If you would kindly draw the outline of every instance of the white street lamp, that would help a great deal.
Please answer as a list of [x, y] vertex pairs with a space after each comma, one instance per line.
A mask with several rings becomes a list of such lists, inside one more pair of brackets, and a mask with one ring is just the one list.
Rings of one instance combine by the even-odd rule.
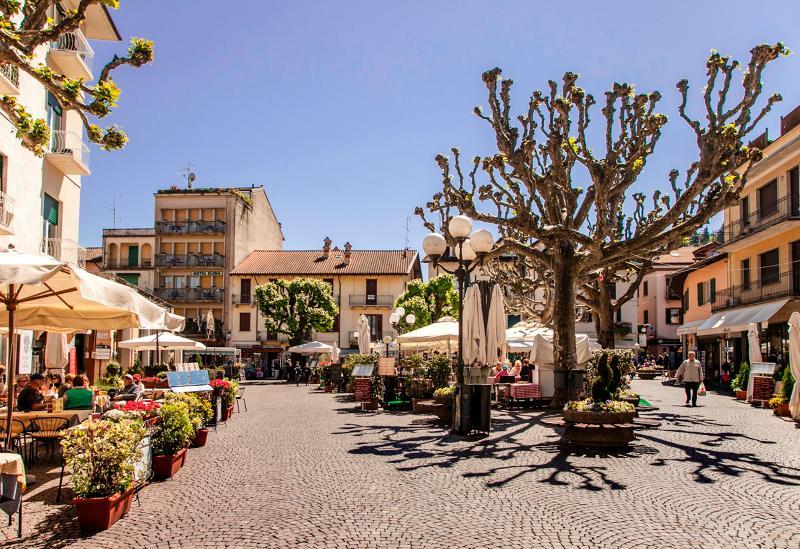
[[404, 307], [400, 306], [395, 309], [395, 313], [400, 317], [401, 317], [405, 314], [405, 310]]
[[469, 240], [471, 248], [478, 254], [482, 254], [489, 253], [494, 246], [494, 239], [491, 233], [485, 229], [479, 229], [471, 233]]
[[409, 326], [413, 325], [415, 323], [416, 319], [415, 315], [413, 313], [409, 313], [405, 318], [406, 322]]
[[448, 224], [448, 230], [452, 237], [458, 240], [466, 239], [470, 234], [472, 230], [472, 222], [470, 218], [464, 215], [458, 215], [451, 219]]
[[433, 260], [437, 259], [443, 255], [447, 249], [447, 243], [445, 238], [443, 235], [436, 233], [429, 233], [423, 240], [423, 249], [427, 257], [431, 258]]
[[389, 319], [391, 324], [393, 325], [398, 323], [400, 319], [400, 315], [396, 312], [395, 312], [390, 315]]
[[477, 256], [471, 244], [471, 241], [468, 237], [459, 248], [457, 254], [463, 261], [467, 263], [471, 263]]

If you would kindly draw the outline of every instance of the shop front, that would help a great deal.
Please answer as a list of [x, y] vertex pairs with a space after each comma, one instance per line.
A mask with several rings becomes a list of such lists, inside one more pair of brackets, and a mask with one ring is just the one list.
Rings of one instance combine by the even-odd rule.
[[245, 368], [245, 373], [246, 377], [254, 379], [266, 379], [274, 377], [273, 371], [279, 370], [280, 357], [283, 349], [280, 345], [251, 345], [241, 347], [241, 358]]

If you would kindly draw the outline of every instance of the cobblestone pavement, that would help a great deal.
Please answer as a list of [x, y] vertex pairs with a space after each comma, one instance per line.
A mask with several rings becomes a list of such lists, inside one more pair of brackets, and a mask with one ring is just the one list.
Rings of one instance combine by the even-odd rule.
[[559, 445], [559, 433], [545, 421], [555, 414], [533, 410], [494, 413], [493, 433], [488, 438], [463, 440], [451, 436], [428, 417], [403, 413], [359, 413], [343, 396], [326, 394], [301, 386], [254, 386], [247, 389], [249, 412], [236, 415], [229, 425], [212, 434], [206, 448], [191, 450], [186, 465], [174, 479], [147, 487], [128, 515], [106, 532], [81, 539], [70, 505], [53, 505], [57, 480], [45, 475], [27, 496], [24, 547], [130, 547], [609, 547], [799, 547], [800, 543], [800, 432], [793, 423], [724, 396], [708, 394], [697, 409], [683, 408], [682, 390], [651, 381], [636, 381], [633, 387], [660, 409], [647, 415], [661, 420], [661, 428], [643, 431], [627, 453], [610, 455], [570, 452]]

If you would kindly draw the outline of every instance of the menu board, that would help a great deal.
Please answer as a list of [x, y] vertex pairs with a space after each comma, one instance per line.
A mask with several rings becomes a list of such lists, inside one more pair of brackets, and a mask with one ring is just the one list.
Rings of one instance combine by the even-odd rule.
[[380, 357], [378, 365], [378, 371], [379, 375], [386, 376], [396, 376], [397, 374], [395, 366], [395, 357]]

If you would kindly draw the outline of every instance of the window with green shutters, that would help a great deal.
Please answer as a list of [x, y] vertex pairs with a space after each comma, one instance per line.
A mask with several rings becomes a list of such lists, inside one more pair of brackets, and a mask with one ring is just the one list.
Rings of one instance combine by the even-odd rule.
[[704, 304], [704, 286], [702, 282], [698, 283], [697, 284], [697, 305], [699, 306], [703, 306]]
[[45, 193], [43, 197], [43, 208], [42, 212], [43, 222], [43, 237], [47, 239], [52, 238], [58, 238], [59, 208], [59, 201]]
[[714, 303], [716, 296], [716, 278], [711, 278], [709, 286], [710, 286], [709, 291], [709, 301], [710, 303]]
[[124, 274], [120, 274], [119, 276], [131, 285], [136, 286], [138, 285], [139, 275], [140, 274], [132, 273], [126, 273]]

